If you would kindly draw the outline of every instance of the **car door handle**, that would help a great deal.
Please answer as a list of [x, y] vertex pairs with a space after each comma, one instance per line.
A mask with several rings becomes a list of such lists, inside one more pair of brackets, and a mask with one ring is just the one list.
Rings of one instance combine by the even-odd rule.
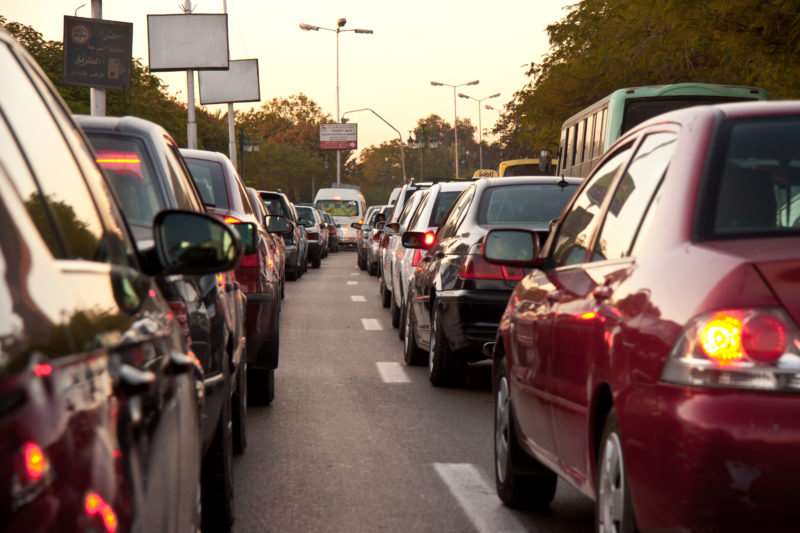
[[608, 299], [612, 296], [613, 292], [612, 288], [607, 285], [603, 285], [596, 288], [593, 293], [594, 298], [598, 301], [604, 301]]
[[119, 370], [119, 382], [126, 391], [133, 394], [143, 392], [149, 389], [156, 381], [157, 377], [154, 372], [140, 369], [128, 364], [123, 363]]

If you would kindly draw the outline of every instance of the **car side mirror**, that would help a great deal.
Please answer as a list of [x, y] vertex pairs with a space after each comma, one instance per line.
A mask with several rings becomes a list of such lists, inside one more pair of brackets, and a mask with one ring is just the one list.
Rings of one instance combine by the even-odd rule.
[[[200, 213], [175, 210], [165, 210], [156, 215], [153, 225], [155, 248], [164, 274], [204, 275], [233, 269], [242, 253], [242, 247], [239, 235], [229, 226], [222, 221]], [[256, 235], [255, 224], [241, 224], [249, 226], [252, 233]]]
[[357, 222], [352, 222], [354, 223], [351, 223], [350, 227], [357, 230], [361, 230], [363, 226], [362, 224]]
[[529, 268], [535, 267], [542, 262], [538, 259], [539, 247], [538, 235], [532, 231], [521, 229], [496, 229], [488, 232], [485, 238], [483, 249], [483, 256], [488, 262], [507, 266]]
[[412, 231], [403, 233], [401, 240], [404, 248], [428, 250], [432, 248], [436, 240], [436, 234], [430, 231], [424, 232], [415, 232]]

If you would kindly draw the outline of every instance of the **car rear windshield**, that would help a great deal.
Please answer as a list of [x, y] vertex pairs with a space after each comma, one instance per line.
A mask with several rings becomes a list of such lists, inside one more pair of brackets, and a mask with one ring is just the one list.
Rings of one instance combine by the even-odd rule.
[[260, 195], [261, 200], [264, 205], [271, 215], [276, 215], [280, 216], [289, 217], [286, 207], [281, 197], [269, 195]]
[[557, 184], [519, 184], [506, 186], [497, 186], [489, 188], [485, 191], [481, 200], [479, 215], [479, 224], [486, 225], [521, 224], [547, 224], [552, 220], [558, 218], [562, 209], [572, 196], [578, 185], [570, 184], [564, 186]]
[[455, 201], [461, 193], [461, 191], [443, 191], [438, 193], [434, 204], [429, 223], [429, 227], [439, 227], [443, 222], [445, 217]]
[[98, 164], [103, 170], [117, 198], [129, 225], [150, 228], [156, 214], [166, 207], [153, 168], [142, 141], [136, 138], [117, 135], [109, 135], [87, 132], [88, 137], [94, 147]]
[[800, 135], [800, 117], [787, 118], [750, 119], [731, 122], [724, 130], [722, 144], [718, 147], [719, 155], [714, 160], [708, 189], [713, 211], [713, 234], [718, 237], [777, 235], [800, 233], [800, 151], [797, 146]]
[[534, 164], [520, 164], [507, 167], [504, 171], [504, 177], [525, 176], [534, 176], [543, 173], [539, 170], [539, 166]]
[[318, 200], [315, 205], [317, 209], [324, 211], [334, 216], [340, 216], [355, 217], [359, 216], [358, 202], [355, 200]]
[[220, 209], [230, 209], [230, 203], [225, 182], [225, 177], [223, 168], [221, 164], [215, 161], [185, 157], [186, 163], [190, 170], [193, 179], [203, 199], [204, 203], [211, 204]]
[[316, 224], [316, 220], [314, 216], [312, 208], [303, 206], [296, 206], [298, 216], [300, 220], [307, 220], [315, 224]]

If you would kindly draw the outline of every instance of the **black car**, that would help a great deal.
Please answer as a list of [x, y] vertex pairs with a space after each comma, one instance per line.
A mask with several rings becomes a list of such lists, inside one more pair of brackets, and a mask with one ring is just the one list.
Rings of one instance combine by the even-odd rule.
[[[158, 276], [157, 281], [194, 354], [198, 357], [205, 371], [204, 382], [205, 396], [203, 438], [203, 505], [205, 520], [221, 520], [216, 529], [232, 523], [233, 511], [230, 462], [231, 438], [235, 451], [242, 453], [246, 445], [246, 395], [245, 366], [242, 362], [245, 346], [244, 315], [244, 297], [231, 271], [220, 275], [208, 274], [201, 276]], [[76, 120], [94, 147], [96, 158], [115, 194], [124, 216], [134, 235], [138, 249], [144, 253], [153, 248], [153, 221], [157, 213], [165, 209], [180, 209], [204, 214], [205, 209], [175, 142], [163, 128], [151, 122], [134, 117], [101, 117], [75, 116]]]
[[258, 191], [260, 197], [272, 217], [284, 219], [283, 221], [275, 221], [276, 224], [281, 226], [284, 231], [286, 278], [292, 281], [299, 279], [307, 270], [308, 256], [308, 245], [304, 229], [300, 224], [295, 208], [284, 193], [273, 191]]
[[236, 279], [246, 295], [246, 316], [248, 399], [252, 404], [269, 405], [274, 398], [274, 380], [279, 358], [279, 323], [281, 303], [281, 280], [278, 271], [269, 265], [275, 265], [268, 242], [271, 238], [263, 226], [263, 222], [253, 209], [243, 184], [232, 162], [222, 153], [201, 150], [181, 149], [194, 181], [209, 211], [233, 226], [246, 228], [249, 223], [256, 227], [254, 248], [246, 251], [236, 269]]
[[308, 260], [311, 264], [313, 268], [320, 268], [324, 252], [324, 241], [322, 233], [325, 229], [324, 223], [318, 211], [313, 207], [306, 205], [297, 205], [296, 209], [299, 219], [299, 223], [305, 230], [305, 234], [308, 244]]
[[83, 532], [88, 531], [195, 531], [200, 527], [199, 504], [203, 370], [187, 345], [181, 327], [152, 276], [203, 275], [233, 268], [241, 252], [236, 234], [220, 222], [198, 212], [162, 210], [151, 223], [151, 249], [138, 250], [113, 194], [82, 134], [46, 77], [25, 51], [0, 28], [0, 69], [4, 73], [0, 94], [0, 364], [0, 513], [3, 531], [26, 533], [37, 531]]
[[524, 228], [536, 231], [543, 243], [551, 220], [556, 219], [576, 189], [581, 180], [575, 178], [528, 177], [524, 178], [482, 178], [461, 193], [437, 233], [433, 245], [425, 244], [425, 234], [420, 232], [405, 232], [402, 237], [404, 247], [429, 249], [413, 274], [409, 285], [407, 327], [404, 342], [405, 360], [413, 365], [429, 361], [430, 380], [433, 385], [440, 386], [459, 383], [467, 364], [486, 358], [482, 353], [483, 343], [494, 341], [499, 322], [513, 288], [525, 272], [488, 263], [481, 255], [484, 237], [491, 228]]
[[284, 231], [277, 230], [269, 227], [271, 221], [274, 219], [269, 212], [267, 207], [261, 200], [258, 194], [258, 191], [251, 187], [246, 187], [246, 191], [252, 207], [264, 230], [266, 231], [267, 243], [273, 262], [272, 266], [276, 271], [276, 275], [280, 281], [280, 295], [282, 300], [285, 295], [285, 244], [283, 238]]

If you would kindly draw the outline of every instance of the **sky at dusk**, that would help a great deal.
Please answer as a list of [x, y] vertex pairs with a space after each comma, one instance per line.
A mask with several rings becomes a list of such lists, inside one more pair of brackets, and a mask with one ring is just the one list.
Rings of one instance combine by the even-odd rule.
[[[563, 17], [572, 0], [497, 0], [488, 3], [475, 0], [406, 0], [401, 2], [384, 0], [300, 0], [284, 1], [228, 0], [230, 59], [258, 58], [262, 101], [303, 92], [322, 106], [323, 110], [335, 116], [335, 34], [330, 32], [305, 32], [297, 26], [304, 23], [334, 28], [339, 17], [347, 17], [347, 28], [371, 28], [375, 35], [342, 34], [340, 51], [341, 111], [371, 106], [402, 132], [405, 139], [419, 118], [434, 112], [453, 122], [453, 89], [430, 86], [431, 79], [454, 84], [479, 79], [480, 85], [461, 89], [478, 99], [499, 92], [502, 96], [489, 103], [501, 106], [526, 82], [524, 63], [539, 60], [549, 47], [545, 27]], [[89, 0], [0, 0], [0, 13], [10, 20], [34, 26], [48, 39], [62, 40], [63, 15], [70, 14], [85, 1], [78, 16], [90, 16]], [[180, 13], [179, 0], [103, 0], [103, 18], [134, 23], [133, 54], [147, 63], [146, 14]], [[396, 134], [370, 114], [348, 116], [359, 125], [359, 148], [396, 138]], [[186, 73], [158, 73], [169, 86], [169, 91], [186, 101]], [[458, 116], [469, 118], [478, 126], [477, 102], [458, 99]], [[223, 12], [223, 0], [195, 0], [195, 13]], [[483, 127], [491, 128], [499, 114], [483, 110]], [[237, 104], [236, 110], [246, 110], [257, 103]], [[223, 106], [208, 106], [212, 111]]]

